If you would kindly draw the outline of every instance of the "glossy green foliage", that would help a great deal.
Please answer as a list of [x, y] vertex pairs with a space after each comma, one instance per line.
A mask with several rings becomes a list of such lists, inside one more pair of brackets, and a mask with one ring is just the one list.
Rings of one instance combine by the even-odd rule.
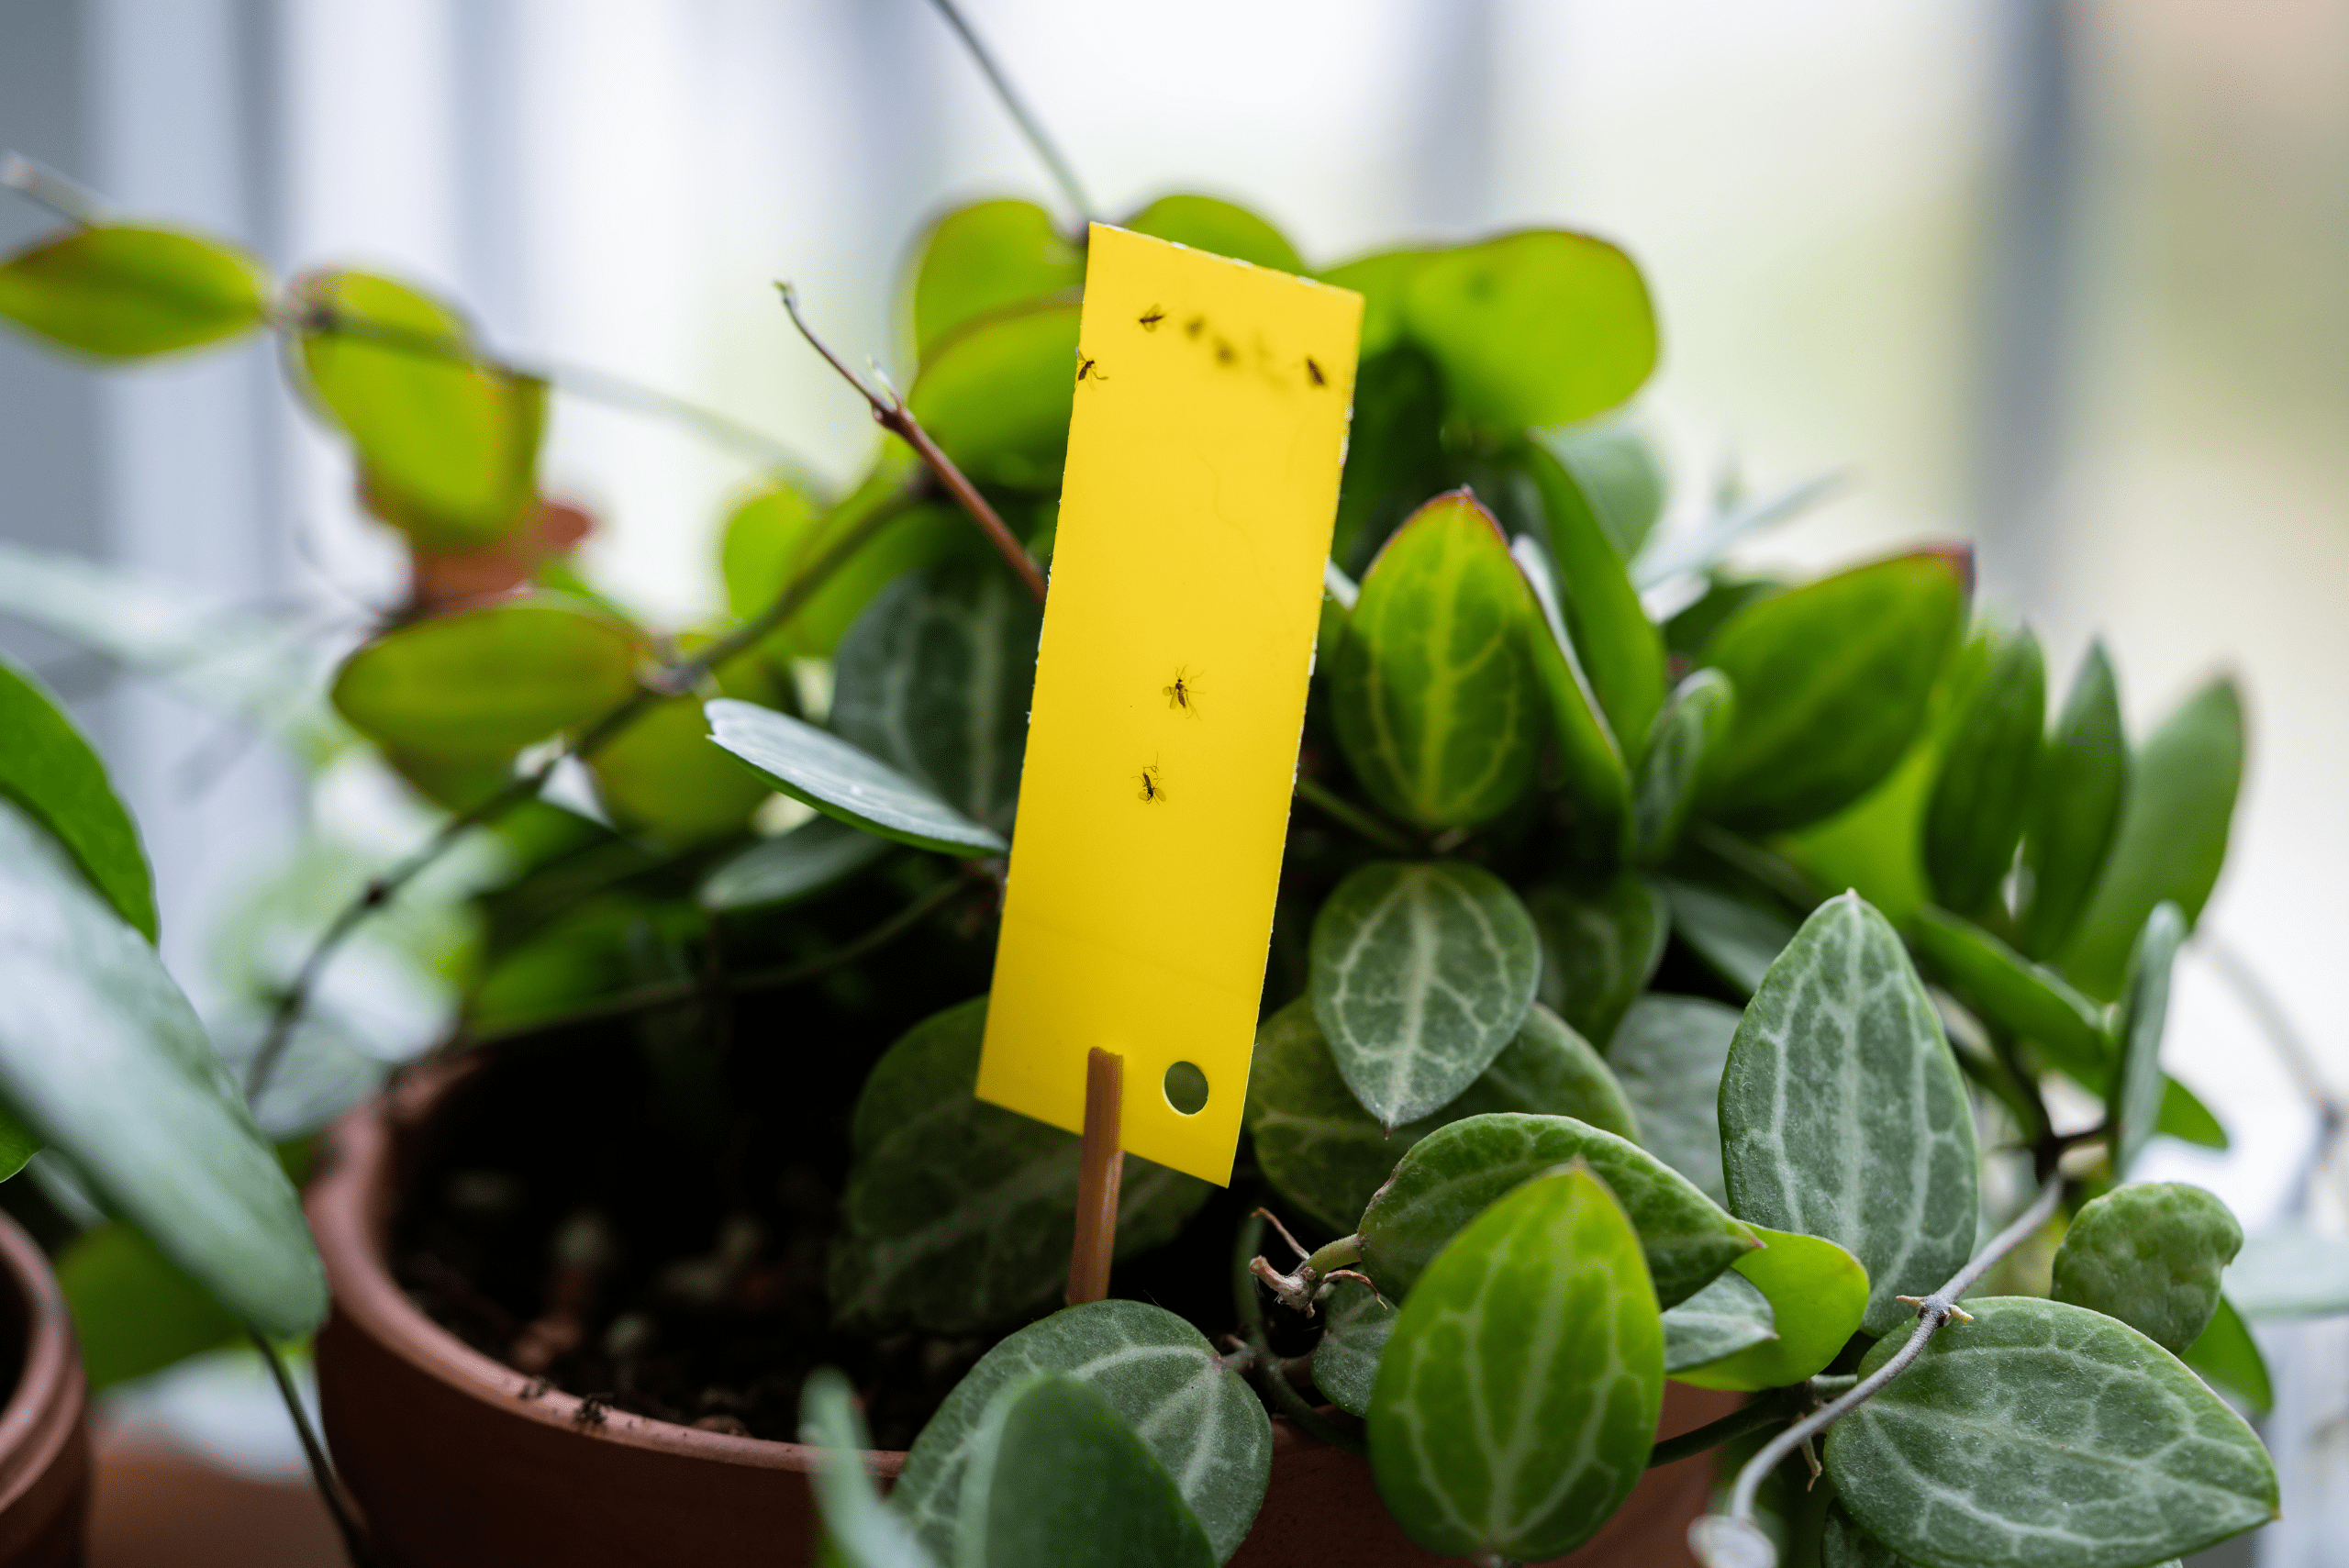
[[969, 322], [933, 343], [907, 397], [910, 407], [937, 444], [973, 481], [1041, 494], [1055, 493], [1061, 481], [1074, 398], [1080, 306], [1074, 303], [1046, 301], [1011, 306]]
[[1404, 1152], [1437, 1128], [1471, 1116], [1500, 1112], [1570, 1117], [1630, 1139], [1638, 1129], [1622, 1090], [1588, 1044], [1537, 1003], [1514, 1038], [1464, 1092], [1435, 1113], [1387, 1131], [1348, 1089], [1313, 1016], [1310, 998], [1298, 998], [1260, 1026], [1248, 1087], [1247, 1118], [1259, 1164], [1286, 1200], [1332, 1231], [1350, 1231]]
[[1008, 843], [1000, 833], [969, 819], [927, 788], [827, 731], [771, 709], [731, 699], [717, 699], [706, 705], [712, 740], [772, 785], [830, 817], [885, 839], [943, 853], [970, 856], [1004, 853]]
[[896, 513], [803, 599], [799, 608], [762, 644], [776, 658], [829, 657], [847, 629], [881, 589], [904, 573], [949, 559], [969, 546], [972, 526], [959, 510], [941, 503], [907, 505], [907, 486], [915, 467], [909, 451], [892, 440], [871, 478], [829, 511], [818, 510], [799, 490], [784, 484], [750, 496], [729, 516], [724, 534], [721, 561], [729, 607], [743, 621], [761, 616], [802, 575], [830, 556], [850, 534], [864, 526], [877, 511]]
[[1965, 710], [1954, 718], [1923, 824], [1924, 861], [1935, 894], [1949, 908], [1976, 913], [1991, 901], [2011, 865], [2030, 812], [2045, 719], [2045, 669], [2040, 644], [2027, 628], [1987, 632], [1989, 648], [1986, 669]]
[[1365, 315], [1351, 425], [1330, 555], [1359, 572], [1405, 517], [1453, 483], [1452, 462], [1442, 443], [1442, 394], [1441, 373], [1424, 350], [1408, 340], [1383, 339], [1373, 336], [1386, 297], [1386, 314], [1399, 333], [1400, 302], [1377, 291], [1367, 269], [1393, 259], [1376, 258], [1325, 275], [1328, 281], [1365, 293]]
[[1428, 350], [1443, 372], [1448, 406], [1475, 426], [1505, 432], [1575, 421], [1622, 404], [1648, 379], [1658, 356], [1657, 328], [1644, 282], [1627, 254], [1589, 236], [1553, 230], [1530, 230], [1428, 256], [1413, 269], [1405, 292], [1405, 317], [1410, 337]]
[[2139, 1183], [2120, 1186], [2085, 1205], [2074, 1218], [2054, 1260], [2052, 1297], [2119, 1318], [2175, 1354], [2182, 1355], [2206, 1332], [2220, 1306], [2221, 1273], [2243, 1246], [2243, 1229], [2226, 1206], [2206, 1190], [2186, 1184]]
[[1665, 698], [1664, 651], [1661, 632], [1648, 618], [1618, 548], [1593, 500], [1569, 469], [1545, 447], [1529, 446], [1516, 458], [1540, 495], [1550, 552], [1558, 574], [1561, 602], [1568, 633], [1614, 734], [1629, 752], [1633, 762]]
[[51, 693], [32, 675], [0, 652], [0, 794], [24, 810], [55, 839], [121, 917], [152, 941], [158, 933], [151, 878], [136, 826], [114, 793], [104, 763]]
[[1542, 962], [1537, 929], [1515, 894], [1489, 871], [1462, 862], [1415, 863], [1381, 862], [1356, 870], [1329, 896], [1314, 921], [1310, 948], [1312, 1009], [1346, 1083], [1365, 1108], [1389, 1129], [1418, 1119], [1455, 1099], [1487, 1067], [1518, 1031], [1533, 1002]]
[[1731, 826], [1756, 832], [1797, 827], [1826, 817], [1866, 794], [1904, 754], [1923, 728], [1929, 698], [1959, 630], [1967, 595], [1969, 569], [1964, 555], [1927, 551], [1858, 568], [1751, 605], [1730, 619], [1707, 645], [1706, 662], [1730, 676], [1739, 697], [1728, 740], [1706, 772], [1703, 810]]
[[1122, 225], [1130, 230], [1285, 272], [1302, 273], [1307, 271], [1296, 250], [1278, 229], [1260, 216], [1235, 204], [1214, 197], [1177, 193], [1155, 200]]
[[2037, 775], [2023, 850], [2029, 892], [2021, 917], [2021, 944], [2024, 951], [2040, 958], [2059, 951], [2069, 938], [2099, 880], [2119, 825], [2128, 788], [2131, 762], [2115, 673], [2101, 641], [2090, 644], [2053, 733], [2046, 740]]
[[888, 853], [890, 841], [820, 814], [793, 828], [744, 849], [718, 866], [701, 884], [696, 895], [702, 907], [714, 912], [788, 906], [828, 889]]
[[1362, 1283], [1348, 1279], [1336, 1281], [1324, 1303], [1325, 1328], [1311, 1354], [1314, 1386], [1332, 1404], [1356, 1417], [1367, 1417], [1378, 1370], [1399, 1313]]
[[1521, 1560], [1549, 1559], [1587, 1540], [1623, 1503], [1644, 1471], [1662, 1400], [1664, 1338], [1637, 1236], [1605, 1183], [1579, 1164], [1527, 1181], [1460, 1231], [1406, 1300], [1381, 1363], [1367, 1423], [1374, 1477], [1390, 1513], [1420, 1546], [1450, 1555], [1487, 1554]]
[[1378, 806], [1427, 827], [1470, 827], [1489, 819], [1513, 805], [1531, 784], [1542, 736], [1541, 699], [1528, 644], [1528, 597], [1497, 522], [1472, 496], [1461, 492], [1432, 500], [1411, 517], [1387, 543], [1364, 580], [1347, 635], [1333, 660], [1331, 695], [1337, 736], [1358, 779]]
[[1557, 751], [1561, 793], [1569, 807], [1575, 860], [1588, 866], [1604, 867], [1628, 860], [1633, 848], [1633, 808], [1623, 749], [1611, 728], [1568, 633], [1550, 563], [1534, 540], [1522, 537], [1510, 548], [1536, 611], [1528, 628], [1528, 646]]
[[2093, 896], [2063, 955], [2062, 967], [2082, 989], [2101, 998], [2118, 996], [2136, 935], [2157, 903], [2176, 902], [2190, 929], [2213, 887], [2223, 862], [2243, 768], [2245, 742], [2241, 700], [2232, 682], [2222, 678], [2199, 691], [2147, 739], [2134, 761], [2120, 826]]
[[602, 805], [616, 827], [671, 848], [687, 848], [741, 831], [770, 789], [708, 742], [708, 728], [700, 698], [688, 695], [662, 700], [596, 754], [589, 763]]
[[78, 1237], [57, 1259], [58, 1282], [72, 1318], [92, 1393], [164, 1369], [194, 1354], [239, 1340], [243, 1336], [237, 1319], [132, 1224], [114, 1220], [98, 1226]]
[[1705, 763], [1723, 747], [1734, 725], [1736, 690], [1723, 673], [1709, 668], [1695, 672], [1675, 686], [1650, 728], [1631, 785], [1636, 856], [1644, 863], [1659, 864], [1670, 856], [1701, 791]]
[[358, 451], [371, 508], [429, 550], [477, 550], [511, 535], [537, 508], [536, 465], [547, 412], [546, 384], [514, 373], [484, 356], [465, 320], [451, 306], [390, 279], [354, 271], [309, 273], [293, 286], [304, 320], [297, 360], [313, 395], [348, 435]]
[[577, 602], [548, 595], [417, 620], [396, 627], [353, 654], [337, 674], [331, 693], [335, 706], [355, 728], [397, 755], [442, 760], [502, 773], [504, 764], [522, 749], [562, 732], [576, 733], [628, 699], [636, 689], [635, 670], [642, 647], [637, 633]]
[[949, 333], [994, 311], [1082, 287], [1085, 265], [1084, 251], [1058, 231], [1047, 211], [1030, 201], [1004, 199], [975, 203], [952, 211], [940, 219], [923, 241], [910, 301], [916, 353], [924, 360]]
[[[1913, 1367], [1828, 1430], [1823, 1462], [1847, 1509], [1867, 1532], [1911, 1561], [1938, 1568], [2131, 1568], [2192, 1552], [2273, 1518], [2278, 1509], [2276, 1473], [2255, 1434], [2184, 1367], [2136, 1330], [2099, 1314], [2055, 1301], [2008, 1296], [1968, 1301], [1974, 1320], [1940, 1332]], [[1863, 1374], [1886, 1361], [1905, 1336], [1883, 1340], [1861, 1364]]]
[[1742, 1255], [1731, 1265], [1735, 1274], [1754, 1286], [1770, 1305], [1776, 1338], [1704, 1365], [1675, 1372], [1676, 1380], [1714, 1389], [1753, 1391], [1795, 1385], [1825, 1370], [1859, 1329], [1871, 1297], [1866, 1269], [1845, 1250], [1821, 1238], [1753, 1226], [1764, 1248]]
[[1672, 1375], [1776, 1340], [1775, 1315], [1770, 1299], [1735, 1269], [1723, 1273], [1689, 1298], [1662, 1314], [1665, 1340], [1664, 1371]]
[[980, 1424], [968, 1458], [955, 1533], [954, 1568], [1211, 1568], [1219, 1561], [1197, 1518], [1186, 1504], [1175, 1481], [1119, 1411], [1085, 1381], [1064, 1372], [1044, 1372], [1019, 1379], [998, 1393]]
[[1653, 883], [1665, 900], [1674, 933], [1722, 979], [1746, 994], [1757, 989], [1768, 969], [1796, 935], [1796, 923], [1781, 906], [1677, 878], [1657, 877]]
[[1937, 975], [1954, 986], [1985, 1020], [2043, 1046], [2055, 1063], [2088, 1086], [2100, 1087], [2109, 1048], [2104, 1030], [2104, 1009], [2074, 988], [2053, 970], [2031, 962], [1988, 932], [1943, 910], [1927, 906], [1917, 914], [1912, 927], [1919, 950]]
[[0, 1181], [6, 1180], [19, 1173], [43, 1147], [42, 1139], [14, 1111], [0, 1103]]
[[1864, 1329], [1881, 1335], [1910, 1314], [1894, 1297], [1927, 1295], [1965, 1263], [1974, 1248], [1978, 1204], [1978, 1158], [1970, 1103], [1936, 1014], [1897, 935], [1878, 913], [1848, 893], [1820, 906], [1772, 965], [1740, 1024], [1724, 1071], [1720, 1102], [1724, 1170], [1732, 1212], [1756, 1224], [1825, 1238], [1850, 1251], [1868, 1271], [1871, 1291]]
[[238, 248], [175, 230], [110, 223], [72, 228], [32, 244], [0, 261], [0, 315], [58, 344], [106, 358], [137, 358], [216, 342], [258, 327], [266, 319], [270, 282], [259, 261]]
[[[852, 1163], [841, 1204], [841, 1233], [832, 1243], [828, 1284], [835, 1318], [869, 1329], [906, 1324], [938, 1333], [964, 1334], [999, 1328], [1054, 1298], [1063, 1289], [1074, 1235], [1081, 1141], [1076, 1136], [974, 1098], [986, 1004], [982, 997], [934, 1015], [898, 1039], [875, 1066], [860, 1092], [851, 1129]], [[1130, 1154], [1126, 1160], [1116, 1235], [1119, 1257], [1146, 1250], [1170, 1239], [1208, 1197], [1208, 1184]]]
[[2111, 1161], [2115, 1176], [2125, 1180], [2148, 1140], [2158, 1129], [2165, 1095], [2160, 1052], [2166, 1022], [2172, 967], [2187, 933], [2187, 919], [2176, 904], [2165, 900], [2150, 913], [2131, 955], [2113, 1029], [2120, 1050], [2118, 1073], [2107, 1102], [2112, 1128]]
[[916, 1440], [892, 1496], [891, 1506], [941, 1558], [951, 1555], [970, 1470], [988, 1412], [1004, 1389], [1042, 1373], [1063, 1373], [1089, 1385], [1143, 1441], [1163, 1469], [1178, 1479], [1182, 1498], [1201, 1523], [1217, 1560], [1231, 1555], [1253, 1520], [1268, 1484], [1274, 1434], [1264, 1407], [1239, 1374], [1226, 1367], [1200, 1332], [1179, 1316], [1145, 1303], [1111, 1299], [1068, 1307], [1021, 1329], [992, 1347], [949, 1396]]
[[1551, 882], [1530, 890], [1524, 900], [1541, 937], [1542, 965], [1537, 994], [1586, 1040], [1603, 1044], [1610, 1040], [1626, 1009], [1646, 986], [1662, 957], [1669, 933], [1669, 917], [1660, 895], [1645, 880], [1627, 872], [1596, 887]]
[[1715, 1001], [1649, 993], [1631, 1004], [1608, 1047], [1607, 1060], [1637, 1118], [1642, 1146], [1721, 1206], [1728, 1202], [1721, 1169], [1717, 1092], [1739, 1018], [1738, 1012]]
[[2180, 1358], [2210, 1385], [2264, 1417], [2271, 1412], [2274, 1405], [2274, 1392], [2263, 1355], [2236, 1308], [2223, 1295], [2210, 1325]]
[[1914, 1568], [1907, 1561], [1864, 1530], [1838, 1500], [1829, 1507], [1820, 1538], [1820, 1568]]
[[1632, 417], [1595, 420], [1543, 434], [1542, 444], [1568, 469], [1619, 554], [1626, 562], [1637, 557], [1664, 512], [1669, 480], [1661, 457], [1640, 420]]
[[1015, 811], [1041, 617], [1041, 609], [1008, 573], [991, 565], [976, 564], [912, 572], [880, 593], [840, 643], [829, 722], [840, 736], [930, 790], [969, 819], [1005, 833]]
[[1757, 1244], [1752, 1233], [1675, 1173], [1627, 1140], [1566, 1118], [1499, 1113], [1470, 1118], [1438, 1129], [1412, 1148], [1397, 1166], [1392, 1183], [1374, 1199], [1362, 1217], [1363, 1270], [1390, 1296], [1408, 1297], [1440, 1250], [1490, 1205], [1535, 1175], [1578, 1159], [1595, 1170], [1632, 1218], [1660, 1306], [1677, 1305]]
[[150, 943], [102, 900], [47, 832], [12, 804], [0, 799], [0, 1094], [33, 1132], [66, 1154], [111, 1211], [136, 1223], [234, 1313], [266, 1333], [288, 1337], [309, 1332], [327, 1311], [326, 1282], [296, 1196], [190, 1005], [164, 971]]
[[802, 1389], [800, 1440], [819, 1450], [811, 1483], [819, 1519], [819, 1540], [829, 1559], [850, 1568], [937, 1568], [936, 1560], [914, 1539], [910, 1530], [884, 1503], [863, 1457], [872, 1445], [852, 1386], [833, 1368], [821, 1367], [809, 1375]]

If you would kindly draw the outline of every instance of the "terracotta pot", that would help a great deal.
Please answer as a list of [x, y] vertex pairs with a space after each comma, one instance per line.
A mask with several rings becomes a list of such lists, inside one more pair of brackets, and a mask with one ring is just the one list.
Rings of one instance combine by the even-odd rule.
[[[597, 1414], [469, 1347], [431, 1321], [401, 1291], [386, 1267], [386, 1243], [397, 1201], [418, 1166], [436, 1111], [466, 1071], [462, 1067], [411, 1074], [389, 1098], [359, 1107], [332, 1128], [306, 1202], [334, 1291], [334, 1311], [316, 1347], [326, 1436], [339, 1469], [367, 1516], [383, 1568], [505, 1568], [533, 1562], [587, 1568], [674, 1562], [772, 1568], [810, 1561], [815, 1517], [807, 1480], [816, 1451], [803, 1445], [712, 1433], [613, 1410]], [[1276, 1421], [1272, 1487], [1252, 1532], [1231, 1562], [1238, 1568], [1322, 1561], [1340, 1539], [1349, 1568], [1438, 1562], [1398, 1531], [1379, 1505], [1366, 1464]], [[1652, 1473], [1602, 1535], [1564, 1562], [1653, 1565], [1687, 1563], [1684, 1531], [1709, 1494], [1712, 1466], [1709, 1456]], [[1668, 1385], [1663, 1430], [1684, 1431], [1727, 1412], [1736, 1398]], [[903, 1452], [873, 1452], [867, 1462], [885, 1481], [902, 1469]]]
[[91, 1452], [86, 1419], [86, 1384], [73, 1329], [56, 1280], [39, 1249], [15, 1223], [0, 1214], [0, 1373], [13, 1372], [14, 1387], [0, 1413], [0, 1568], [68, 1568], [81, 1563], [90, 1491]]

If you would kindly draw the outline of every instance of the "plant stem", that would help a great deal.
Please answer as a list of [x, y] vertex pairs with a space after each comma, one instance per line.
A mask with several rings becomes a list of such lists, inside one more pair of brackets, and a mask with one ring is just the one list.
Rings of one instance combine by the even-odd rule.
[[1234, 1299], [1242, 1325], [1244, 1340], [1252, 1353], [1252, 1368], [1261, 1393], [1301, 1429], [1338, 1449], [1359, 1457], [1366, 1457], [1366, 1446], [1359, 1436], [1335, 1425], [1310, 1405], [1281, 1372], [1282, 1362], [1270, 1349], [1262, 1300], [1249, 1265], [1261, 1251], [1265, 1222], [1260, 1215], [1252, 1213], [1238, 1229], [1234, 1255]]
[[1415, 855], [1422, 852], [1422, 848], [1397, 830], [1301, 773], [1295, 781], [1295, 795], [1380, 846], [1398, 853]]
[[2051, 1174], [2032, 1205], [1936, 1292], [1917, 1303], [1917, 1321], [1908, 1340], [1878, 1368], [1839, 1397], [1786, 1429], [1762, 1449], [1738, 1474], [1727, 1513], [1731, 1520], [1750, 1525], [1756, 1490], [1770, 1471], [1806, 1440], [1872, 1397], [1898, 1376], [1920, 1356], [1934, 1335], [1962, 1310], [1956, 1306], [1962, 1295], [1993, 1265], [2038, 1229], [2054, 1211], [2065, 1186], [2061, 1174]]
[[365, 1532], [354, 1518], [329, 1460], [310, 1422], [293, 1381], [274, 1346], [261, 1332], [248, 1326], [246, 1330], [263, 1358], [296, 1431], [315, 1485], [341, 1538], [349, 1560], [354, 1568], [368, 1568], [372, 1561], [372, 1548]]
[[1712, 1449], [1762, 1427], [1793, 1418], [1799, 1389], [1779, 1389], [1758, 1396], [1728, 1416], [1675, 1437], [1658, 1441], [1652, 1451], [1647, 1468], [1653, 1469], [1668, 1465]]
[[1046, 598], [1047, 584], [1040, 569], [985, 498], [931, 439], [893, 387], [885, 395], [855, 373], [810, 328], [801, 314], [793, 285], [780, 282], [776, 284], [788, 315], [804, 338], [867, 402], [875, 421], [907, 443], [970, 516], [1041, 606]]
[[910, 487], [859, 521], [795, 577], [762, 615], [663, 673], [660, 689], [642, 688], [587, 728], [579, 739], [529, 773], [517, 777], [484, 801], [451, 817], [422, 847], [367, 884], [359, 896], [340, 911], [313, 946], [272, 1015], [269, 1029], [247, 1074], [247, 1103], [257, 1105], [328, 962], [366, 917], [436, 862], [471, 828], [491, 823], [538, 794], [564, 757], [589, 758], [664, 699], [688, 690], [706, 674], [751, 648], [788, 621], [842, 564], [916, 499], [918, 492]]
[[106, 204], [92, 191], [59, 172], [13, 150], [0, 160], [0, 184], [15, 191], [72, 223], [87, 228], [103, 220]]
[[1081, 218], [1092, 221], [1097, 215], [1071, 166], [1011, 86], [1005, 75], [952, 0], [933, 0], [933, 4], [962, 40], [1003, 104]]

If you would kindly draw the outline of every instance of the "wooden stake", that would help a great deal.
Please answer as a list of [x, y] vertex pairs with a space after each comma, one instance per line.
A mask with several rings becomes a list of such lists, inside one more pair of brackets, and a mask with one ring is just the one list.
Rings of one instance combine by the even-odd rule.
[[1124, 1155], [1120, 1143], [1123, 1057], [1097, 1047], [1090, 1051], [1087, 1066], [1084, 1136], [1075, 1232], [1066, 1298], [1071, 1306], [1106, 1298], [1113, 1252]]

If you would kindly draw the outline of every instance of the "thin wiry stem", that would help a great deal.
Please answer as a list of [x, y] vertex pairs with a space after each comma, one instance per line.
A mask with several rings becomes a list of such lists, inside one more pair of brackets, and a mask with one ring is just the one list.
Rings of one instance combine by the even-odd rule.
[[2206, 927], [2198, 936], [2197, 949], [2206, 956], [2254, 1020], [2302, 1094], [2319, 1110], [2319, 1133], [2288, 1192], [2287, 1214], [2304, 1215], [2311, 1186], [2349, 1120], [2349, 1112], [2317, 1066], [2317, 1056], [2266, 980], [2234, 946]]
[[0, 161], [0, 183], [52, 211], [68, 221], [86, 228], [103, 221], [106, 204], [93, 191], [64, 175], [17, 152], [10, 151]]
[[1805, 1440], [1872, 1397], [1898, 1376], [1922, 1354], [1932, 1336], [1954, 1318], [1965, 1317], [1957, 1301], [1990, 1267], [2043, 1226], [2054, 1211], [2065, 1186], [2062, 1176], [2050, 1175], [2033, 1203], [1935, 1293], [1916, 1302], [1917, 1321], [1908, 1340], [1880, 1367], [1839, 1397], [1782, 1431], [1761, 1450], [1738, 1474], [1727, 1513], [1731, 1521], [1750, 1523], [1756, 1490], [1773, 1469]]
[[1264, 1227], [1264, 1210], [1257, 1210], [1243, 1221], [1237, 1234], [1234, 1256], [1234, 1297], [1260, 1391], [1301, 1429], [1346, 1452], [1364, 1458], [1368, 1451], [1361, 1438], [1337, 1426], [1306, 1401], [1281, 1371], [1281, 1362], [1270, 1349], [1262, 1298], [1258, 1296], [1256, 1277], [1251, 1273], [1251, 1263], [1262, 1247]]
[[1401, 854], [1415, 855], [1422, 852], [1423, 847], [1412, 841], [1408, 837], [1320, 784], [1300, 773], [1294, 782], [1294, 795], [1379, 846]]
[[1098, 217], [1070, 164], [1010, 84], [1007, 77], [952, 0], [932, 0], [933, 4], [967, 49], [1001, 101], [1079, 216], [1090, 222]]
[[353, 1516], [324, 1448], [313, 1428], [294, 1383], [275, 1347], [262, 1334], [248, 1326], [247, 1332], [261, 1353], [295, 1429], [313, 1482], [340, 1536], [351, 1568], [368, 1568], [372, 1562], [372, 1547], [365, 1531]]

